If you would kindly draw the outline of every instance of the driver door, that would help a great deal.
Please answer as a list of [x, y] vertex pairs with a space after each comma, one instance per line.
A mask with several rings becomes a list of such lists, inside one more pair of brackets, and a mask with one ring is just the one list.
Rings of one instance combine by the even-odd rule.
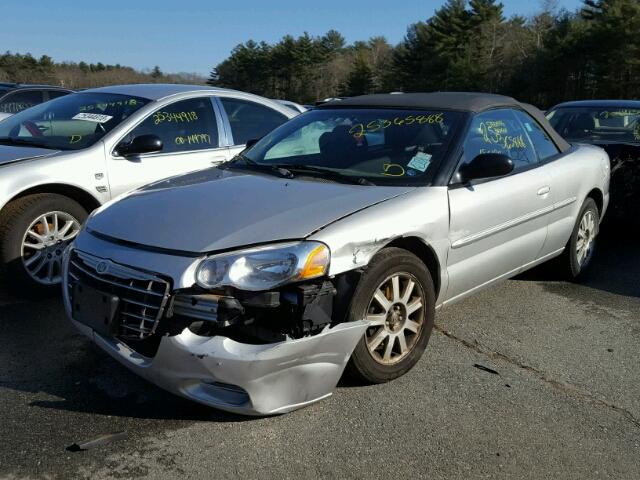
[[204, 96], [174, 102], [157, 110], [132, 129], [121, 141], [128, 142], [136, 136], [154, 134], [162, 140], [163, 147], [160, 152], [127, 157], [119, 156], [110, 151], [108, 161], [109, 180], [112, 197], [155, 181], [172, 176], [206, 168], [228, 159], [230, 153], [226, 147], [220, 147], [218, 119], [210, 96]]
[[455, 184], [450, 186], [448, 192], [450, 207], [450, 250], [447, 263], [449, 282], [446, 298], [447, 303], [460, 298], [480, 287], [516, 273], [522, 266], [537, 260], [547, 236], [548, 217], [553, 207], [549, 189], [550, 181], [545, 170], [539, 167], [537, 157], [528, 135], [513, 111], [509, 109], [497, 109], [478, 114], [474, 117], [464, 142], [461, 165], [469, 162], [480, 153], [502, 153], [508, 155], [514, 163], [514, 171], [506, 176], [472, 181], [468, 184]]

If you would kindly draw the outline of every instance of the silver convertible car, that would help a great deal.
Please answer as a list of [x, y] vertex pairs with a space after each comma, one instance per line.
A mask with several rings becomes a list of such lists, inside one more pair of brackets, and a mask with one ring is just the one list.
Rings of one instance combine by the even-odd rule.
[[63, 287], [66, 309], [74, 325], [127, 368], [171, 392], [220, 409], [247, 414], [272, 414], [290, 411], [329, 396], [346, 368], [361, 382], [380, 383], [399, 377], [415, 365], [427, 347], [436, 311], [498, 281], [556, 257], [559, 274], [577, 278], [591, 262], [600, 221], [608, 205], [609, 160], [600, 147], [566, 144], [537, 109], [504, 96], [468, 93], [433, 93], [363, 96], [322, 105], [285, 123], [224, 165], [151, 184], [97, 210], [65, 254]]
[[59, 292], [62, 253], [67, 243], [79, 232], [81, 224], [93, 209], [122, 193], [160, 179], [205, 168], [229, 159], [243, 149], [248, 140], [261, 137], [298, 113], [274, 101], [241, 92], [200, 86], [154, 84], [114, 86], [87, 90], [55, 99], [20, 112], [0, 123], [0, 269], [6, 268], [9, 285], [22, 291]]

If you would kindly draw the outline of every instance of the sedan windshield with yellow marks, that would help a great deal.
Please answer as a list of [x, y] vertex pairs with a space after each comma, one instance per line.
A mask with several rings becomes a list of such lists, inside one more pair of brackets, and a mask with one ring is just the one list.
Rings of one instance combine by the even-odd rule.
[[0, 137], [2, 141], [60, 150], [76, 150], [85, 148], [94, 144], [127, 118], [150, 101], [144, 98], [110, 93], [78, 93], [59, 98], [28, 109], [13, 116], [0, 124]]

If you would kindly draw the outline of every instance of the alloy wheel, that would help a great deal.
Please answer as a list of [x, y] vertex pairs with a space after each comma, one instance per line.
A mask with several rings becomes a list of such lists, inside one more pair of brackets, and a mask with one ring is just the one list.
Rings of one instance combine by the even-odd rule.
[[590, 259], [593, 252], [594, 241], [596, 236], [596, 224], [595, 215], [592, 210], [587, 210], [584, 214], [580, 222], [577, 235], [576, 248], [576, 257], [578, 264], [582, 267], [587, 264]]
[[35, 219], [28, 228], [23, 238], [21, 246], [21, 255], [23, 266], [30, 277], [39, 284], [48, 285], [60, 284], [62, 271], [62, 256], [65, 248], [81, 230], [80, 222], [68, 213], [57, 211], [52, 211], [44, 214]]
[[419, 337], [424, 324], [425, 293], [417, 280], [412, 274], [405, 272], [398, 272], [388, 277], [377, 287], [369, 303], [366, 319], [372, 325], [366, 330], [365, 339], [369, 352], [375, 361], [384, 365], [389, 365], [397, 363], [407, 356], [413, 349]]

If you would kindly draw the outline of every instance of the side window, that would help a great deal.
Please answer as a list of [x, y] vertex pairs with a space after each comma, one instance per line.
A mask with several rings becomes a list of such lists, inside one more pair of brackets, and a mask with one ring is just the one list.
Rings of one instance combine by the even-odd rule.
[[268, 107], [249, 101], [220, 97], [221, 102], [227, 115], [231, 129], [234, 145], [241, 145], [246, 144], [248, 140], [261, 138], [268, 133], [288, 120], [286, 116]]
[[550, 137], [538, 123], [528, 114], [522, 111], [515, 111], [516, 115], [523, 125], [535, 149], [539, 160], [543, 160], [559, 153], [558, 149]]
[[537, 163], [536, 155], [527, 135], [522, 126], [515, 116], [515, 111], [508, 109], [500, 109], [484, 112], [476, 115], [473, 119], [463, 145], [463, 158], [462, 165], [468, 163], [480, 153], [502, 153], [508, 155], [514, 163], [514, 172]]
[[48, 92], [47, 90], [49, 100], [64, 96], [70, 93], [70, 92], [62, 90], [49, 90]]
[[166, 153], [201, 150], [219, 147], [219, 142], [217, 124], [210, 97], [202, 97], [177, 102], [165, 106], [153, 113], [129, 133], [128, 140], [140, 135], [152, 134], [158, 136], [163, 142], [162, 153]]
[[1, 101], [0, 106], [0, 112], [14, 114], [33, 106], [43, 102], [43, 96], [41, 91], [27, 90], [29, 91], [21, 91], [10, 94]]

